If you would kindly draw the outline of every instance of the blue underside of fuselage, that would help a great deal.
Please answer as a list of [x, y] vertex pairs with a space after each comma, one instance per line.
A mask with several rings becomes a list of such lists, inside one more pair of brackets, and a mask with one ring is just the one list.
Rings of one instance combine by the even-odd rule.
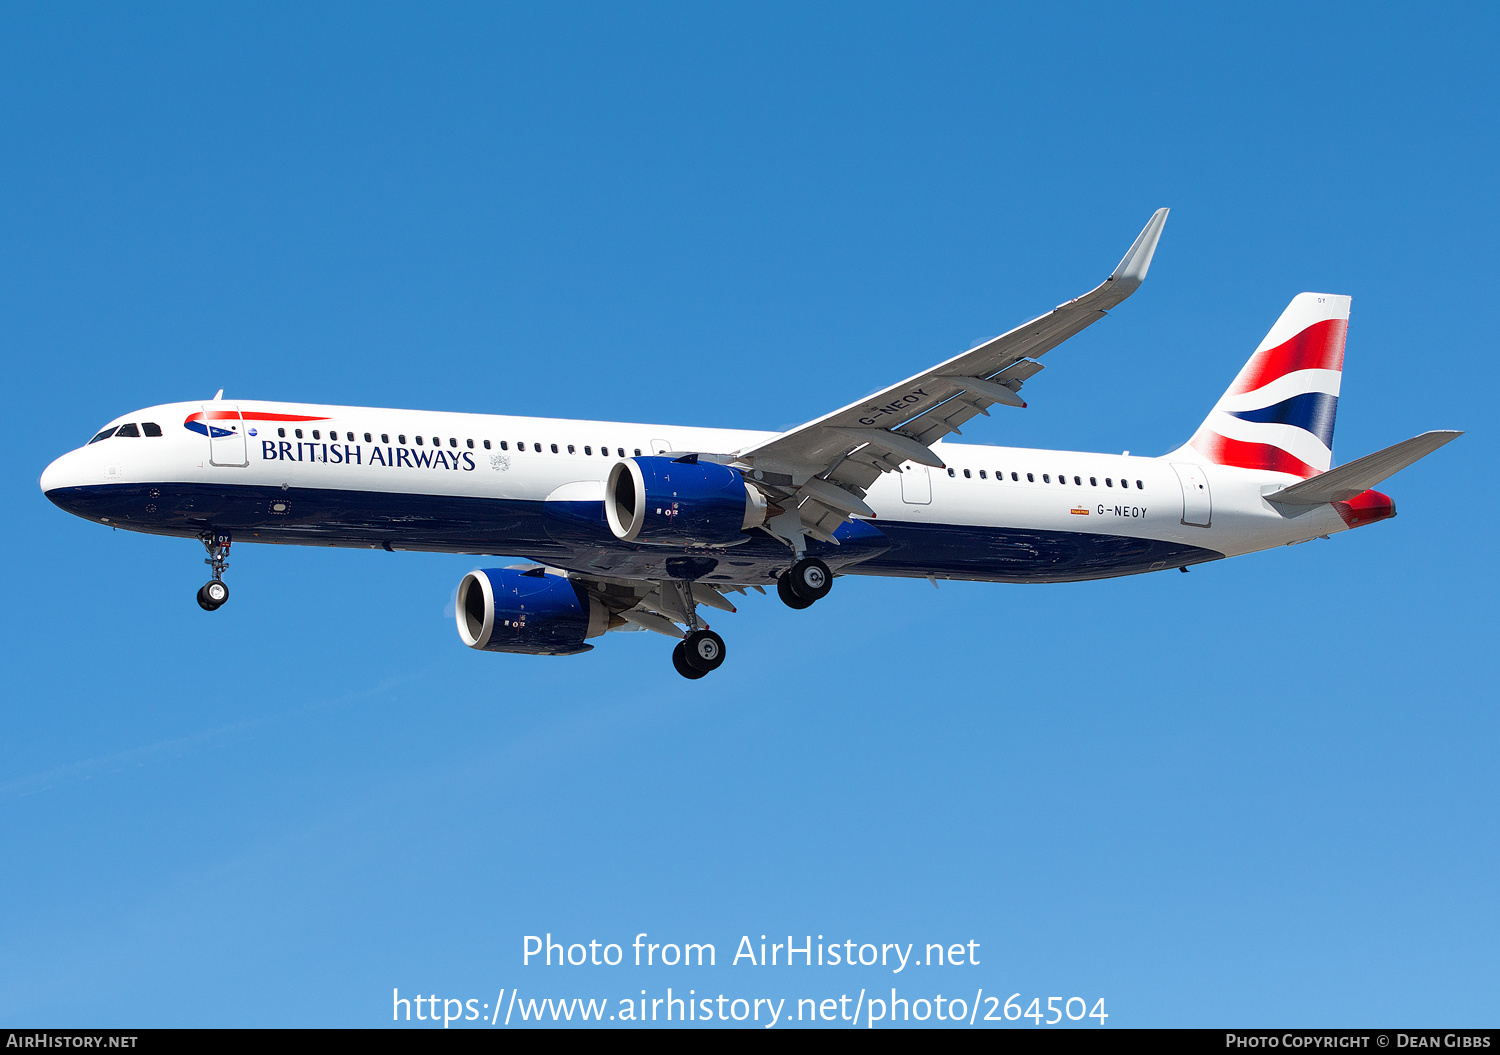
[[[789, 565], [788, 546], [762, 532], [749, 532], [745, 543], [722, 549], [633, 545], [613, 539], [605, 524], [601, 503], [548, 503], [487, 498], [235, 485], [113, 484], [49, 490], [46, 497], [65, 510], [88, 520], [148, 533], [196, 537], [207, 531], [230, 531], [234, 541], [517, 556], [581, 572], [621, 578], [684, 578], [743, 584], [769, 583]], [[838, 534], [841, 546], [811, 541], [809, 551], [841, 573], [1015, 582], [1060, 582], [1102, 578], [1191, 565], [1223, 557], [1213, 550], [1170, 542], [1108, 534], [939, 524], [882, 519], [844, 523]]]

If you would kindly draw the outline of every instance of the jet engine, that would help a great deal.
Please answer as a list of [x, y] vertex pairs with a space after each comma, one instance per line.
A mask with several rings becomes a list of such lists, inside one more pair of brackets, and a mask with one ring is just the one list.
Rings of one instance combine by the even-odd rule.
[[699, 462], [696, 454], [677, 459], [657, 456], [625, 459], [612, 467], [605, 489], [605, 514], [611, 531], [620, 540], [646, 544], [673, 545], [730, 546], [749, 540], [743, 533], [764, 523], [767, 505], [762, 494], [746, 483], [740, 471], [713, 462]]
[[459, 634], [465, 645], [478, 650], [546, 655], [572, 655], [593, 649], [584, 639], [598, 636], [608, 629], [609, 613], [605, 606], [574, 581], [540, 567], [477, 570], [466, 574], [459, 586], [454, 610]]

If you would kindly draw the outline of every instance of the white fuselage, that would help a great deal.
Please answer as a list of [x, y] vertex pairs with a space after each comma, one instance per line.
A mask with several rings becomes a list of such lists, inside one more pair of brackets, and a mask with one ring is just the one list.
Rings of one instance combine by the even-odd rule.
[[[727, 455], [766, 440], [771, 433], [679, 426], [248, 401], [159, 405], [119, 418], [110, 426], [154, 424], [162, 435], [116, 436], [75, 449], [47, 467], [42, 490], [70, 511], [123, 528], [180, 535], [232, 526], [235, 539], [521, 555], [556, 559], [528, 530], [513, 539], [480, 531], [469, 543], [462, 536], [465, 513], [435, 536], [432, 521], [443, 500], [493, 502], [496, 510], [540, 509], [560, 487], [604, 481], [621, 457], [686, 452]], [[1017, 533], [1017, 538], [1100, 538], [1149, 541], [1198, 552], [1191, 559], [1126, 560], [1117, 568], [1090, 566], [1083, 575], [1047, 574], [1049, 580], [1141, 572], [1295, 543], [1347, 528], [1331, 504], [1286, 516], [1262, 497], [1292, 477], [1207, 464], [1184, 466], [1188, 477], [1167, 459], [937, 442], [932, 448], [946, 468], [911, 465], [877, 479], [866, 497], [876, 529], [901, 528], [903, 560], [852, 562], [841, 571], [1025, 581], [1036, 577], [964, 558], [964, 540], [983, 549], [991, 531]], [[924, 563], [913, 546], [940, 533], [946, 556]], [[215, 495], [248, 496], [236, 513], [215, 506]], [[757, 582], [764, 573], [748, 569], [742, 577]], [[340, 531], [340, 518], [356, 526]]]

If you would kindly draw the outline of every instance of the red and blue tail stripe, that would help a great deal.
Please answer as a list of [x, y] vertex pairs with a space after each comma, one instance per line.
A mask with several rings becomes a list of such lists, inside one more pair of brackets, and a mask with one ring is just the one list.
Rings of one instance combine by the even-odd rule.
[[1305, 293], [1296, 296], [1179, 456], [1195, 456], [1221, 465], [1306, 478], [1330, 468], [1350, 302], [1347, 296]]

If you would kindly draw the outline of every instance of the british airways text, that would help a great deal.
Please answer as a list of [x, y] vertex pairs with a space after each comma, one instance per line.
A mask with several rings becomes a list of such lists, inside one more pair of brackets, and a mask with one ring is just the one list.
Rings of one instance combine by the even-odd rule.
[[263, 440], [262, 445], [262, 460], [298, 461], [394, 467], [427, 468], [473, 471], [476, 467], [471, 453], [430, 448], [387, 447], [373, 446], [367, 450], [361, 445], [278, 440]]

